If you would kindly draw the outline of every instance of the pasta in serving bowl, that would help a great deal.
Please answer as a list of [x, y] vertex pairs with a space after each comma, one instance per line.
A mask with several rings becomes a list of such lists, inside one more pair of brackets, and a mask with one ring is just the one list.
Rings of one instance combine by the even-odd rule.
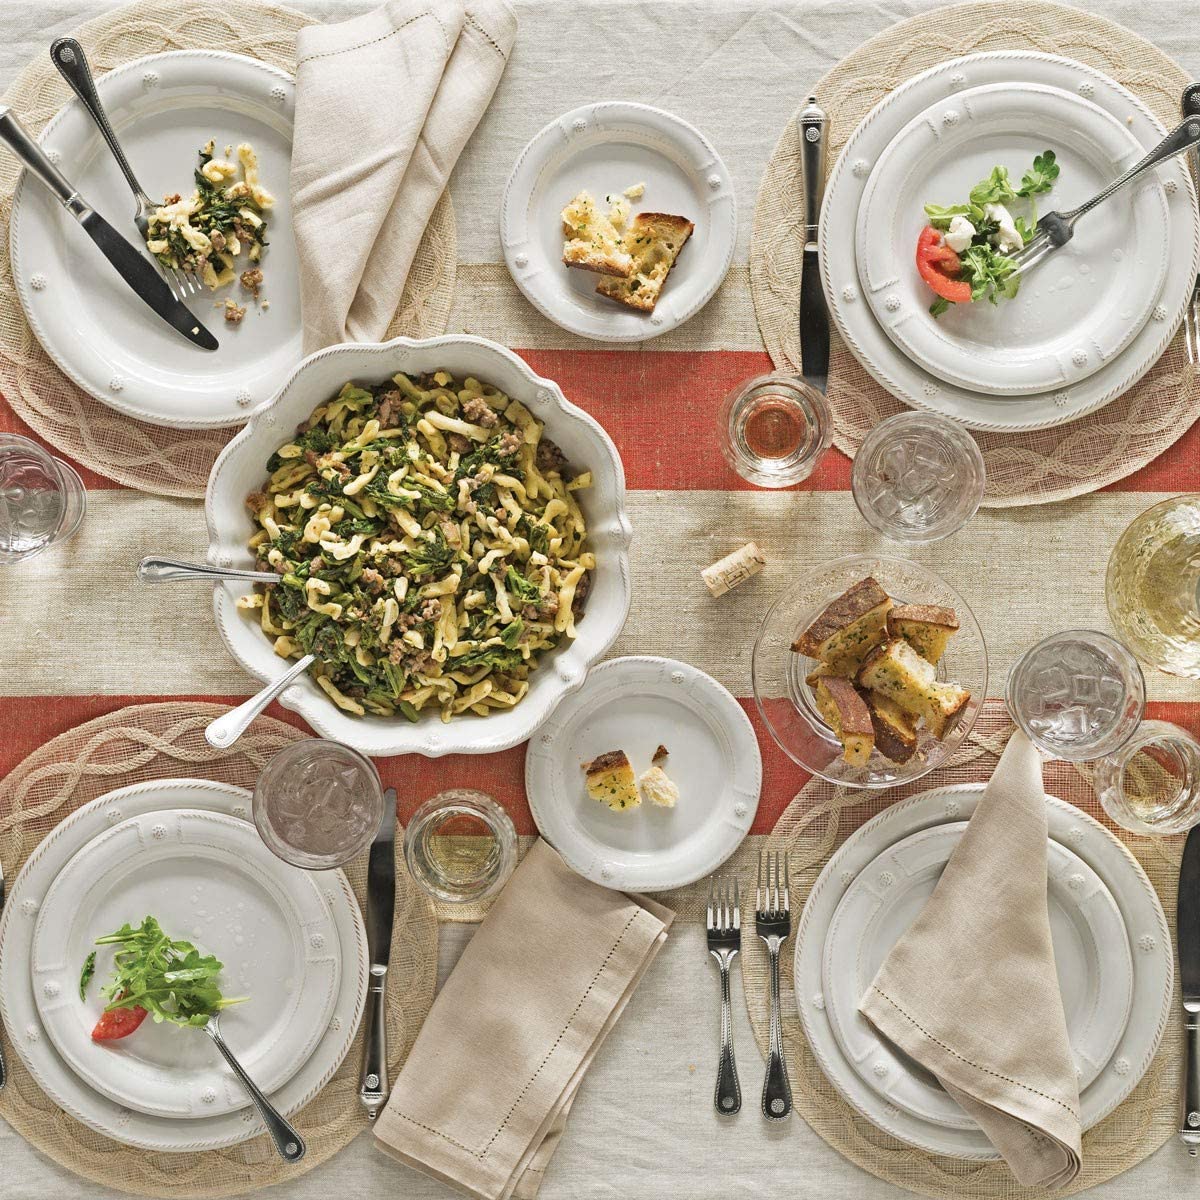
[[511, 352], [477, 337], [451, 337], [332, 347], [306, 358], [277, 396], [256, 412], [214, 465], [206, 501], [211, 563], [274, 569], [281, 582], [252, 590], [232, 583], [215, 586], [214, 604], [219, 630], [233, 656], [262, 680], [279, 676], [287, 659], [313, 652], [318, 662], [280, 698], [319, 731], [369, 754], [491, 752], [527, 739], [562, 696], [576, 687], [621, 631], [630, 600], [623, 470], [615, 448], [601, 427]]

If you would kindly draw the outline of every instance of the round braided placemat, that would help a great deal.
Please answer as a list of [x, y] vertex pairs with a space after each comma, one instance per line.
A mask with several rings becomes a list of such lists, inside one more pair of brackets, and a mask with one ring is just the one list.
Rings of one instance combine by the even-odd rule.
[[[67, 380], [40, 346], [25, 320], [12, 277], [9, 249], [10, 215], [20, 167], [14, 156], [0, 153], [0, 390], [19, 416], [42, 437], [81, 464], [124, 485], [159, 495], [202, 498], [213, 461], [238, 428], [183, 430], [143, 423], [107, 407]], [[73, 32], [86, 50], [97, 76], [130, 59], [166, 51], [197, 48], [241, 53], [293, 73], [295, 34], [313, 18], [256, 0], [202, 0], [181, 4], [166, 0], [141, 0], [88, 21]], [[447, 190], [433, 212], [386, 336], [430, 337], [445, 332], [455, 283], [457, 250], [453, 204]], [[34, 136], [73, 95], [46, 54], [28, 65], [3, 97]]]
[[[129, 707], [85, 723], [47, 742], [6, 777], [0, 815], [0, 860], [10, 881], [46, 835], [70, 813], [109, 790], [156, 778], [198, 777], [252, 789], [262, 768], [281, 747], [306, 735], [273, 718], [259, 717], [231, 751], [215, 751], [204, 741], [203, 728], [228, 707], [214, 704], [171, 702]], [[334, 1078], [292, 1118], [307, 1140], [307, 1155], [297, 1167], [283, 1163], [266, 1134], [226, 1149], [184, 1153], [157, 1153], [125, 1146], [73, 1120], [42, 1092], [10, 1045], [4, 1050], [10, 1078], [0, 1097], [0, 1115], [34, 1146], [61, 1165], [90, 1180], [131, 1193], [154, 1197], [207, 1198], [231, 1196], [291, 1179], [332, 1157], [369, 1125], [357, 1097], [363, 1038], [360, 1031]], [[389, 1059], [393, 1078], [404, 1061], [432, 1003], [437, 967], [437, 928], [431, 904], [407, 874], [402, 855], [398, 857], [394, 944], [387, 978]], [[365, 899], [366, 855], [344, 868], [361, 906]]]
[[[1003, 1162], [977, 1163], [935, 1156], [894, 1139], [863, 1118], [827, 1080], [807, 1042], [797, 1012], [792, 979], [793, 942], [788, 941], [781, 978], [785, 1049], [796, 1111], [832, 1148], [873, 1175], [916, 1193], [945, 1200], [1036, 1200], [1085, 1190], [1127, 1170], [1158, 1149], [1176, 1129], [1183, 1041], [1179, 1006], [1174, 1006], [1162, 1043], [1147, 1072], [1127, 1100], [1083, 1136], [1083, 1167], [1070, 1187], [1054, 1192], [1020, 1186]], [[793, 928], [810, 890], [829, 858], [858, 827], [896, 800], [949, 784], [988, 781], [1013, 728], [1002, 701], [987, 701], [974, 731], [950, 764], [909, 785], [880, 793], [842, 789], [817, 778], [806, 785], [789, 805], [763, 847], [790, 851]], [[1176, 896], [1183, 837], [1164, 839], [1141, 838], [1116, 831], [1156, 888], [1174, 939]], [[766, 955], [757, 938], [743, 938], [743, 980], [751, 1023], [765, 1055], [768, 1035], [768, 987]], [[1109, 826], [1087, 777], [1070, 764], [1057, 762], [1044, 764], [1045, 791], [1076, 805]]]
[[[1040, 0], [993, 0], [933, 10], [889, 27], [841, 61], [812, 90], [830, 117], [830, 165], [867, 112], [899, 84], [940, 62], [983, 51], [1032, 50], [1073, 58], [1106, 73], [1139, 97], [1168, 129], [1178, 124], [1180, 96], [1190, 77], [1161, 51], [1125, 28], [1094, 14]], [[1182, 436], [1200, 413], [1200, 384], [1189, 366], [1181, 331], [1154, 367], [1124, 395], [1097, 412], [1061, 427], [1026, 433], [976, 433], [987, 467], [986, 506], [1001, 507], [1048, 503], [1097, 490], [1147, 465]], [[750, 277], [755, 313], [768, 353], [778, 369], [796, 372], [800, 364], [797, 323], [803, 243], [803, 213], [795, 123], [788, 121], [768, 162], [756, 204], [751, 246]], [[833, 330], [828, 397], [835, 416], [835, 444], [852, 457], [871, 428], [905, 407], [868, 375]]]

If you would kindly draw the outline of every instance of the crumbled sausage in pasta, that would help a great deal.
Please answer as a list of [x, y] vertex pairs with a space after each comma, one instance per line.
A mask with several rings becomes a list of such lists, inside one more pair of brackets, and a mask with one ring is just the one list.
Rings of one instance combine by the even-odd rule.
[[437, 708], [443, 720], [467, 711], [483, 716], [521, 701], [540, 654], [574, 635], [595, 565], [575, 491], [591, 486], [590, 472], [571, 474], [559, 448], [547, 455], [542, 426], [524, 406], [490, 385], [440, 372], [416, 377], [401, 375], [368, 389], [349, 383], [298, 427], [296, 436], [270, 457], [266, 485], [246, 498], [257, 528], [249, 543], [260, 567], [277, 571], [282, 579], [238, 600], [241, 608], [254, 611], [281, 657], [316, 654], [316, 682], [339, 707], [356, 715], [400, 713], [415, 721], [422, 709]]

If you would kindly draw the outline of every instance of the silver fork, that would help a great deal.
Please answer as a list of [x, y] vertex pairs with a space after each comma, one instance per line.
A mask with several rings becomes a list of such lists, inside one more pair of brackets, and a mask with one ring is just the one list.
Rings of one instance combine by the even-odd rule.
[[719, 965], [722, 995], [720, 1060], [715, 1093], [715, 1108], [720, 1115], [733, 1115], [741, 1109], [741, 1097], [733, 1046], [730, 996], [730, 973], [732, 962], [740, 950], [740, 892], [737, 877], [733, 879], [731, 896], [728, 878], [714, 877], [711, 882], [707, 911], [707, 942], [709, 953]]
[[779, 955], [782, 944], [790, 934], [790, 873], [788, 853], [771, 852], [760, 851], [758, 885], [756, 891], [756, 933], [766, 945], [769, 957], [770, 987], [769, 1049], [762, 1099], [763, 1114], [769, 1119], [778, 1120], [786, 1118], [792, 1110], [792, 1097], [783, 1051], [779, 975]]
[[[1200, 364], [1200, 274], [1195, 283], [1190, 301], [1185, 310], [1185, 344], [1189, 361], [1194, 366]], [[1200, 83], [1192, 83], [1183, 91], [1181, 107], [1185, 118], [1200, 116]], [[1200, 152], [1194, 151], [1189, 157], [1193, 173], [1193, 181], [1200, 189]]]
[[1010, 256], [1017, 264], [1016, 274], [1026, 273], [1048, 256], [1071, 240], [1075, 225], [1081, 217], [1108, 199], [1119, 190], [1155, 166], [1200, 144], [1200, 117], [1189, 116], [1140, 160], [1085, 203], [1065, 213], [1049, 212], [1039, 219], [1035, 236], [1020, 250]]
[[[80, 43], [72, 38], [60, 38], [53, 42], [50, 51], [53, 63], [94, 120], [136, 198], [134, 222], [145, 242], [147, 236], [149, 214], [157, 206], [144, 191], [125, 156], [100, 100], [86, 56]], [[194, 272], [184, 272], [164, 266], [155, 258], [175, 298], [181, 302], [202, 292], [203, 284]]]

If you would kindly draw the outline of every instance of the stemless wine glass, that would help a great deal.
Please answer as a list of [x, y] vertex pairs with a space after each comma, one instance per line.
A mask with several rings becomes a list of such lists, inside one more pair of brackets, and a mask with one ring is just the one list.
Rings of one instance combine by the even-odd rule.
[[70, 465], [54, 457], [32, 440], [18, 434], [0, 432], [0, 565], [22, 561], [73, 535], [82, 521], [86, 506], [86, 493], [80, 477]]
[[833, 432], [832, 415], [824, 395], [798, 378], [780, 373], [771, 373], [745, 381], [726, 396], [718, 415], [718, 435], [724, 456], [734, 470], [747, 481], [766, 488], [785, 488], [808, 478], [831, 443]]
[[1137, 659], [1120, 642], [1099, 631], [1079, 629], [1060, 632], [1042, 640], [1023, 654], [1009, 673], [1006, 691], [1007, 706], [1014, 720], [1046, 757], [1070, 761], [1092, 761], [1117, 752], [1130, 740], [1142, 720], [1145, 704], [1145, 684]]
[[291, 743], [273, 757], [258, 778], [253, 797], [253, 819], [264, 842], [280, 859], [308, 870], [328, 870], [343, 865], [371, 845], [384, 812], [384, 797], [379, 775], [370, 760], [349, 747], [330, 740], [311, 738]]
[[1136, 834], [1167, 835], [1184, 832], [1200, 822], [1200, 743], [1179, 727], [1164, 721], [1146, 720], [1118, 752], [1102, 759], [1095, 767], [1093, 781], [1103, 808], [1116, 823]]
[[851, 485], [853, 498], [863, 518], [879, 533], [898, 542], [925, 543], [941, 540], [957, 531], [973, 517], [982, 499], [986, 481], [985, 466], [979, 447], [968, 431], [954, 421], [933, 413], [912, 411], [897, 414], [879, 423], [866, 437], [854, 458]]
[[404, 852], [411, 876], [435, 898], [452, 903], [477, 902], [499, 891], [515, 867], [517, 858], [517, 834], [509, 816], [494, 799], [482, 792], [468, 789], [454, 789], [442, 792], [426, 801], [414, 814], [405, 831]]

